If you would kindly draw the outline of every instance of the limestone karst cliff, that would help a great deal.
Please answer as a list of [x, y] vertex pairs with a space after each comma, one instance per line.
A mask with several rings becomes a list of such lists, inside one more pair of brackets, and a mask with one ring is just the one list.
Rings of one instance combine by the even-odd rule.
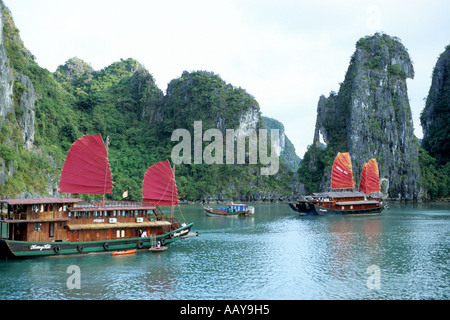
[[431, 155], [437, 159], [440, 164], [446, 164], [450, 159], [450, 45], [448, 45], [445, 50], [440, 56], [433, 71], [432, 82], [426, 102], [425, 108], [421, 115], [421, 123], [423, 130], [423, 136], [422, 145]]
[[413, 65], [406, 49], [397, 38], [378, 33], [360, 39], [356, 45], [356, 50], [351, 59], [347, 73], [338, 93], [332, 92], [328, 98], [324, 96], [320, 97], [317, 110], [317, 119], [313, 146], [306, 152], [301, 171], [303, 181], [310, 184], [308, 189], [314, 187], [324, 190], [330, 188], [330, 169], [332, 161], [337, 152], [350, 152], [352, 158], [354, 175], [358, 187], [360, 175], [363, 164], [373, 157], [377, 159], [380, 167], [380, 176], [384, 181], [383, 189], [388, 198], [416, 200], [420, 193], [418, 151], [417, 140], [414, 135], [412, 117], [408, 98], [406, 78], [414, 78]]

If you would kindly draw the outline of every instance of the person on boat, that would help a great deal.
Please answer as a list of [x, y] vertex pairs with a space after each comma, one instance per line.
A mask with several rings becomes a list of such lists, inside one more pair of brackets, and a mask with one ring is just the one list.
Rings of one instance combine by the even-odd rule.
[[143, 238], [147, 237], [147, 233], [145, 230], [141, 235], [142, 239]]
[[162, 243], [158, 242], [157, 247], [159, 250], [161, 248], [161, 244]]

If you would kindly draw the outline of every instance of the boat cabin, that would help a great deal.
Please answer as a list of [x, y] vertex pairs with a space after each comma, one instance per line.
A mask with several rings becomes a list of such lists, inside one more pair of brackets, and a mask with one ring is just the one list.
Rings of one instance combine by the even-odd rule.
[[72, 208], [78, 203], [82, 201], [81, 199], [69, 199], [48, 198], [44, 199], [20, 199], [0, 200], [0, 238], [8, 240], [41, 242], [52, 241], [63, 241], [67, 239], [67, 230], [66, 226], [69, 221], [68, 212]]
[[164, 218], [159, 208], [149, 204], [133, 202], [120, 202], [101, 205], [83, 202], [79, 199], [67, 199], [50, 198], [46, 199], [22, 199], [0, 200], [0, 239], [31, 242], [75, 242], [109, 240], [157, 235], [169, 232], [171, 228], [171, 222]]

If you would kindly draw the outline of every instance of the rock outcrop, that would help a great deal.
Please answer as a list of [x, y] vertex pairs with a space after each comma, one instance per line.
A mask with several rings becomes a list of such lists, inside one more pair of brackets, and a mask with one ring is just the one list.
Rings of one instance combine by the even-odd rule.
[[[358, 185], [361, 171], [363, 164], [373, 157], [377, 159], [380, 167], [380, 177], [389, 180], [389, 198], [413, 200], [417, 199], [420, 193], [419, 178], [418, 145], [414, 135], [412, 117], [408, 97], [406, 79], [414, 77], [413, 65], [406, 49], [397, 38], [378, 33], [359, 40], [356, 45], [356, 50], [353, 55], [344, 81], [341, 85], [338, 94], [332, 92], [328, 98], [322, 96], [319, 100], [314, 145], [318, 147], [321, 139], [333, 153], [348, 151], [352, 157], [354, 175]], [[325, 170], [321, 188], [326, 189], [330, 187], [330, 171], [328, 166]]]
[[286, 137], [284, 125], [279, 121], [273, 118], [263, 117], [263, 119], [268, 130], [275, 129], [279, 129], [279, 141], [275, 141], [275, 146], [276, 153], [280, 156], [280, 160], [286, 164], [292, 172], [296, 172], [300, 166], [301, 161], [300, 157], [296, 154], [295, 147], [287, 136]]
[[37, 94], [31, 81], [28, 76], [22, 75], [18, 75], [16, 78], [16, 85], [20, 85], [23, 90], [17, 97], [18, 102], [19, 114], [21, 115], [18, 120], [22, 132], [23, 138], [23, 144], [25, 149], [29, 150], [32, 146], [34, 141], [35, 129], [35, 114], [34, 110], [35, 106], [35, 102], [37, 98]]
[[7, 113], [14, 112], [14, 102], [12, 96], [13, 96], [14, 76], [13, 70], [11, 67], [9, 59], [7, 55], [6, 49], [4, 44], [5, 42], [3, 29], [4, 21], [4, 15], [3, 17], [4, 7], [2, 1], [0, 1], [0, 116], [2, 120], [6, 117]]
[[422, 146], [427, 151], [442, 164], [447, 163], [450, 159], [450, 45], [448, 45], [445, 50], [440, 56], [435, 66], [433, 73], [432, 82], [426, 102], [426, 106], [421, 115], [421, 123], [423, 130], [423, 135]]

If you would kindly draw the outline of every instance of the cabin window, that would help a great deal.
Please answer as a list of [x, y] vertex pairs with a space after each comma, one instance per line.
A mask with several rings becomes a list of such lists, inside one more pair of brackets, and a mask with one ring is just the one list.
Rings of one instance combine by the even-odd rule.
[[117, 230], [116, 234], [116, 238], [120, 238], [120, 230]]
[[94, 218], [97, 218], [97, 211], [94, 211]]
[[113, 217], [116, 217], [116, 211], [114, 209], [113, 213]]
[[49, 237], [54, 237], [54, 222], [50, 222], [52, 223], [49, 223]]
[[90, 210], [88, 215], [89, 219], [93, 218], [92, 217], [92, 213]]
[[1, 232], [0, 233], [0, 237], [3, 239], [8, 239], [9, 237], [9, 226], [6, 224], [0, 224], [0, 228]]
[[73, 218], [72, 217], [72, 212], [69, 211], [68, 214], [69, 219]]
[[123, 239], [125, 236], [125, 230], [121, 230], [121, 235]]
[[99, 210], [98, 215], [101, 219], [103, 215], [103, 213], [104, 212], [100, 211]]

